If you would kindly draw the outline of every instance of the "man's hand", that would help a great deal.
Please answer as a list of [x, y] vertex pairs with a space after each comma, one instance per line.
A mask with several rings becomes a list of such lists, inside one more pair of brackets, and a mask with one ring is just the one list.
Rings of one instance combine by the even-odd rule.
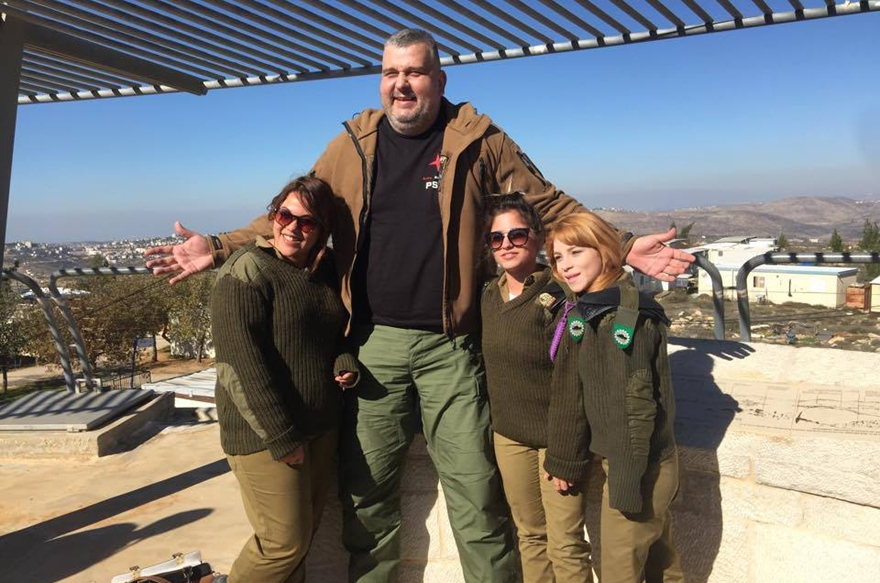
[[304, 462], [304, 458], [305, 454], [303, 445], [299, 447], [289, 454], [277, 460], [277, 461], [281, 463], [285, 463], [289, 466], [296, 466], [300, 465]]
[[636, 239], [626, 259], [626, 263], [638, 271], [662, 281], [671, 282], [675, 280], [676, 276], [682, 274], [695, 259], [693, 255], [667, 246], [667, 242], [675, 238], [676, 231], [674, 227], [665, 233], [644, 236]]
[[205, 238], [202, 234], [186, 229], [178, 220], [174, 226], [175, 234], [185, 238], [184, 243], [148, 248], [145, 252], [146, 257], [157, 256], [157, 258], [147, 261], [145, 266], [153, 270], [154, 275], [179, 272], [179, 273], [168, 281], [172, 285], [192, 275], [211, 268], [213, 264], [211, 250]]
[[348, 371], [342, 371], [340, 374], [335, 376], [334, 380], [344, 389], [353, 387], [356, 383], [358, 375], [356, 373]]

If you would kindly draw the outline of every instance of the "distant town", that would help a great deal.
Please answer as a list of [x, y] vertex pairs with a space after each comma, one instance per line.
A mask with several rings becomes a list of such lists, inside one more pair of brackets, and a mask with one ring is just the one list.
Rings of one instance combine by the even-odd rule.
[[126, 239], [107, 241], [92, 241], [57, 243], [39, 243], [25, 240], [5, 244], [4, 267], [12, 267], [17, 261], [21, 272], [40, 282], [47, 280], [50, 274], [58, 269], [92, 266], [93, 257], [100, 255], [111, 265], [128, 266], [143, 266], [145, 248], [175, 243], [181, 241], [176, 236], [136, 239]]

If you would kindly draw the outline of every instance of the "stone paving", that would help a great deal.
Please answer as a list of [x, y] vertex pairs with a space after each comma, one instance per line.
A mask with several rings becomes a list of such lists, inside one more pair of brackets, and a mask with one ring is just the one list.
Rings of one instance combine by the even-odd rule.
[[[880, 435], [875, 424], [880, 354], [671, 338], [670, 347], [680, 412], [676, 429], [683, 467], [681, 493], [675, 506], [676, 534], [689, 583], [871, 582], [880, 570]], [[228, 569], [249, 532], [234, 479], [220, 451], [217, 424], [184, 422], [179, 418], [136, 449], [100, 458], [62, 456], [46, 460], [0, 459], [0, 580], [21, 583], [64, 582], [103, 583], [135, 564], [143, 566], [164, 560], [177, 551], [201, 550], [205, 559], [222, 571]], [[462, 579], [435, 472], [419, 439], [411, 451], [404, 474], [403, 582], [459, 583]], [[310, 558], [310, 581], [332, 583], [345, 581], [345, 555], [339, 543], [339, 506], [334, 502], [328, 509]], [[588, 491], [588, 530], [597, 534], [597, 504], [603, 476], [594, 471]]]

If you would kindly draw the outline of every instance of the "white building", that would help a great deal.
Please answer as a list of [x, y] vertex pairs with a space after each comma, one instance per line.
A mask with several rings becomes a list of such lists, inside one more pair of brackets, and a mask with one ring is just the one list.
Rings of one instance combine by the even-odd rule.
[[880, 312], [880, 276], [879, 276], [870, 282], [870, 291], [871, 297], [869, 309], [870, 312]]
[[776, 238], [771, 238], [748, 236], [734, 236], [723, 238], [690, 250], [692, 252], [705, 249], [707, 259], [714, 264], [736, 265], [740, 266], [753, 257], [767, 253], [777, 251]]
[[[836, 308], [844, 305], [846, 300], [846, 287], [856, 283], [858, 268], [849, 267], [784, 265], [762, 265], [749, 272], [747, 286], [749, 302], [758, 302], [765, 301], [779, 304], [787, 302], [795, 302]], [[736, 276], [742, 264], [731, 265], [715, 264], [721, 276], [725, 299], [736, 300]], [[700, 294], [712, 294], [712, 282], [707, 272], [699, 270], [698, 289]]]

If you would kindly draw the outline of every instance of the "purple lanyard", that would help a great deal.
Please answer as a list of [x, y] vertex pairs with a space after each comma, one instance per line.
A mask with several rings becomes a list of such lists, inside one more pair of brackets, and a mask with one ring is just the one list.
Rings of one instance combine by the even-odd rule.
[[555, 329], [549, 353], [551, 362], [555, 362], [555, 358], [566, 326], [568, 316], [572, 309], [576, 306], [576, 302], [570, 302], [566, 300], [563, 314]]

